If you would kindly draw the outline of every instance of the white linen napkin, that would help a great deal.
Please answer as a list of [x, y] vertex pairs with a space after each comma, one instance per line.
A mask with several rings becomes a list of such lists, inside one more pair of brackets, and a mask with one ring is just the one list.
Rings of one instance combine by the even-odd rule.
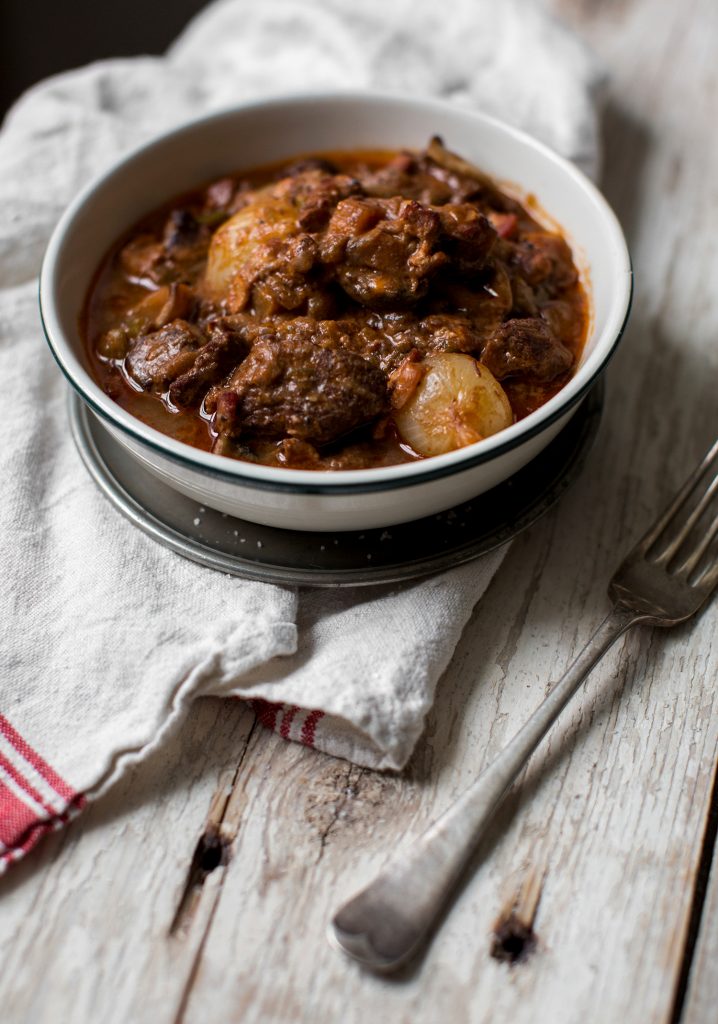
[[10, 112], [0, 135], [0, 377], [6, 421], [0, 451], [0, 556], [6, 582], [0, 592], [0, 621], [6, 626], [0, 668], [0, 869], [24, 855], [43, 833], [66, 822], [171, 730], [196, 697], [208, 694], [251, 698], [263, 722], [284, 736], [373, 768], [401, 768], [409, 756], [464, 624], [503, 558], [503, 552], [420, 583], [368, 592], [301, 591], [229, 578], [185, 561], [139, 533], [106, 502], [82, 467], [68, 432], [65, 385], [43, 340], [37, 308], [37, 277], [46, 242], [63, 208], [81, 186], [130, 146], [182, 120], [259, 95], [327, 87], [377, 88], [441, 96], [497, 114], [529, 130], [594, 173], [598, 155], [595, 99], [601, 76], [583, 46], [538, 7], [521, 0], [456, 0], [448, 9], [429, 0], [365, 0], [221, 1], [205, 9], [164, 56], [105, 61], [48, 80], [27, 93]]

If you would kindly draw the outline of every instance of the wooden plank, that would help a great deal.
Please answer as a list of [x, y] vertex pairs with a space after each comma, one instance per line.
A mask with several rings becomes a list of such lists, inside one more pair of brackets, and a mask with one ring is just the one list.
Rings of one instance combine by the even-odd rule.
[[[178, 736], [79, 821], [0, 882], [0, 1004], [8, 1021], [149, 1022], [376, 1020], [432, 1024], [436, 1021], [669, 1022], [687, 938], [718, 740], [713, 681], [718, 667], [714, 608], [690, 627], [667, 634], [638, 633], [607, 659], [512, 793], [460, 896], [421, 965], [396, 979], [368, 977], [327, 945], [324, 930], [334, 908], [375, 872], [390, 851], [430, 820], [494, 756], [607, 610], [603, 590], [610, 569], [718, 429], [714, 396], [718, 299], [707, 285], [716, 277], [718, 216], [711, 190], [718, 177], [718, 155], [713, 141], [715, 17], [707, 0], [675, 6], [667, 0], [575, 5], [554, 0], [554, 9], [576, 21], [615, 73], [607, 124], [607, 191], [629, 232], [639, 281], [632, 325], [610, 372], [606, 420], [585, 474], [555, 513], [518, 541], [466, 630], [414, 758], [402, 776], [378, 775], [314, 753], [252, 727], [252, 716], [238, 704], [202, 701]], [[711, 950], [702, 937], [687, 1004], [688, 1024], [702, 1024], [711, 1005]], [[219, 843], [196, 844], [207, 830]]]

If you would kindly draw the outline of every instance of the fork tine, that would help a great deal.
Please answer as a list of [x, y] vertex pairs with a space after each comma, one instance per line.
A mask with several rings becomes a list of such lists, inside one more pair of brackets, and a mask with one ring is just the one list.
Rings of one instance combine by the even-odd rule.
[[691, 530], [701, 517], [710, 504], [718, 490], [718, 473], [713, 478], [700, 500], [687, 518], [682, 528], [674, 539], [662, 552], [658, 559], [659, 562], [668, 562], [675, 556], [687, 538]]
[[718, 534], [718, 515], [716, 515], [708, 531], [695, 550], [681, 565], [678, 571], [689, 574], [694, 571], [713, 540]]
[[654, 545], [674, 518], [692, 492], [696, 484], [704, 474], [718, 454], [718, 441], [716, 441], [708, 451], [695, 470], [687, 480], [667, 509], [654, 525], [642, 539], [640, 546], [644, 553]]

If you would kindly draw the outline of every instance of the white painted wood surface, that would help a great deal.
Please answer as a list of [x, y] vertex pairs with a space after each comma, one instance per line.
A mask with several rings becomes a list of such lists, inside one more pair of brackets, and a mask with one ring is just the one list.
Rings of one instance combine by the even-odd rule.
[[[714, 0], [553, 1], [551, 7], [574, 24], [601, 54], [613, 75], [606, 121], [606, 191], [626, 227], [636, 263], [636, 298], [630, 329], [608, 375], [608, 403], [600, 438], [580, 481], [551, 515], [518, 541], [470, 623], [440, 689], [439, 701], [409, 768], [401, 777], [375, 774], [286, 743], [261, 729], [241, 704], [201, 701], [179, 736], [62, 834], [57, 834], [0, 882], [0, 1008], [9, 1024], [114, 1024], [354, 1022], [492, 1022], [712, 1024], [718, 1014], [718, 864], [700, 916], [707, 855], [704, 848], [718, 744], [716, 603], [693, 625], [667, 633], [637, 632], [606, 659], [511, 794], [461, 893], [422, 963], [396, 980], [367, 976], [328, 946], [324, 933], [333, 909], [376, 871], [391, 849], [425, 825], [488, 761], [540, 700], [549, 680], [558, 675], [606, 611], [605, 585], [611, 569], [718, 431], [718, 194], [718, 147], [716, 143], [718, 12]], [[512, 912], [536, 933], [536, 950], [512, 967], [491, 957], [493, 926]], [[227, 859], [184, 893], [193, 851], [208, 822], [228, 846]]]

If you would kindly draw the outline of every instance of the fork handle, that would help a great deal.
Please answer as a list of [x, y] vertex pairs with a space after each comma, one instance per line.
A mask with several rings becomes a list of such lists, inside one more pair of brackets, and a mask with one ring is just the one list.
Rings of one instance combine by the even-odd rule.
[[435, 924], [469, 857], [477, 845], [502, 798], [541, 740], [592, 669], [606, 652], [625, 631], [645, 617], [619, 605], [613, 609], [563, 676], [552, 688], [543, 702], [495, 760], [432, 825], [407, 848], [400, 850], [373, 882], [344, 905], [333, 918], [331, 936], [344, 951], [367, 967], [382, 971], [394, 970], [409, 960], [422, 944]]

